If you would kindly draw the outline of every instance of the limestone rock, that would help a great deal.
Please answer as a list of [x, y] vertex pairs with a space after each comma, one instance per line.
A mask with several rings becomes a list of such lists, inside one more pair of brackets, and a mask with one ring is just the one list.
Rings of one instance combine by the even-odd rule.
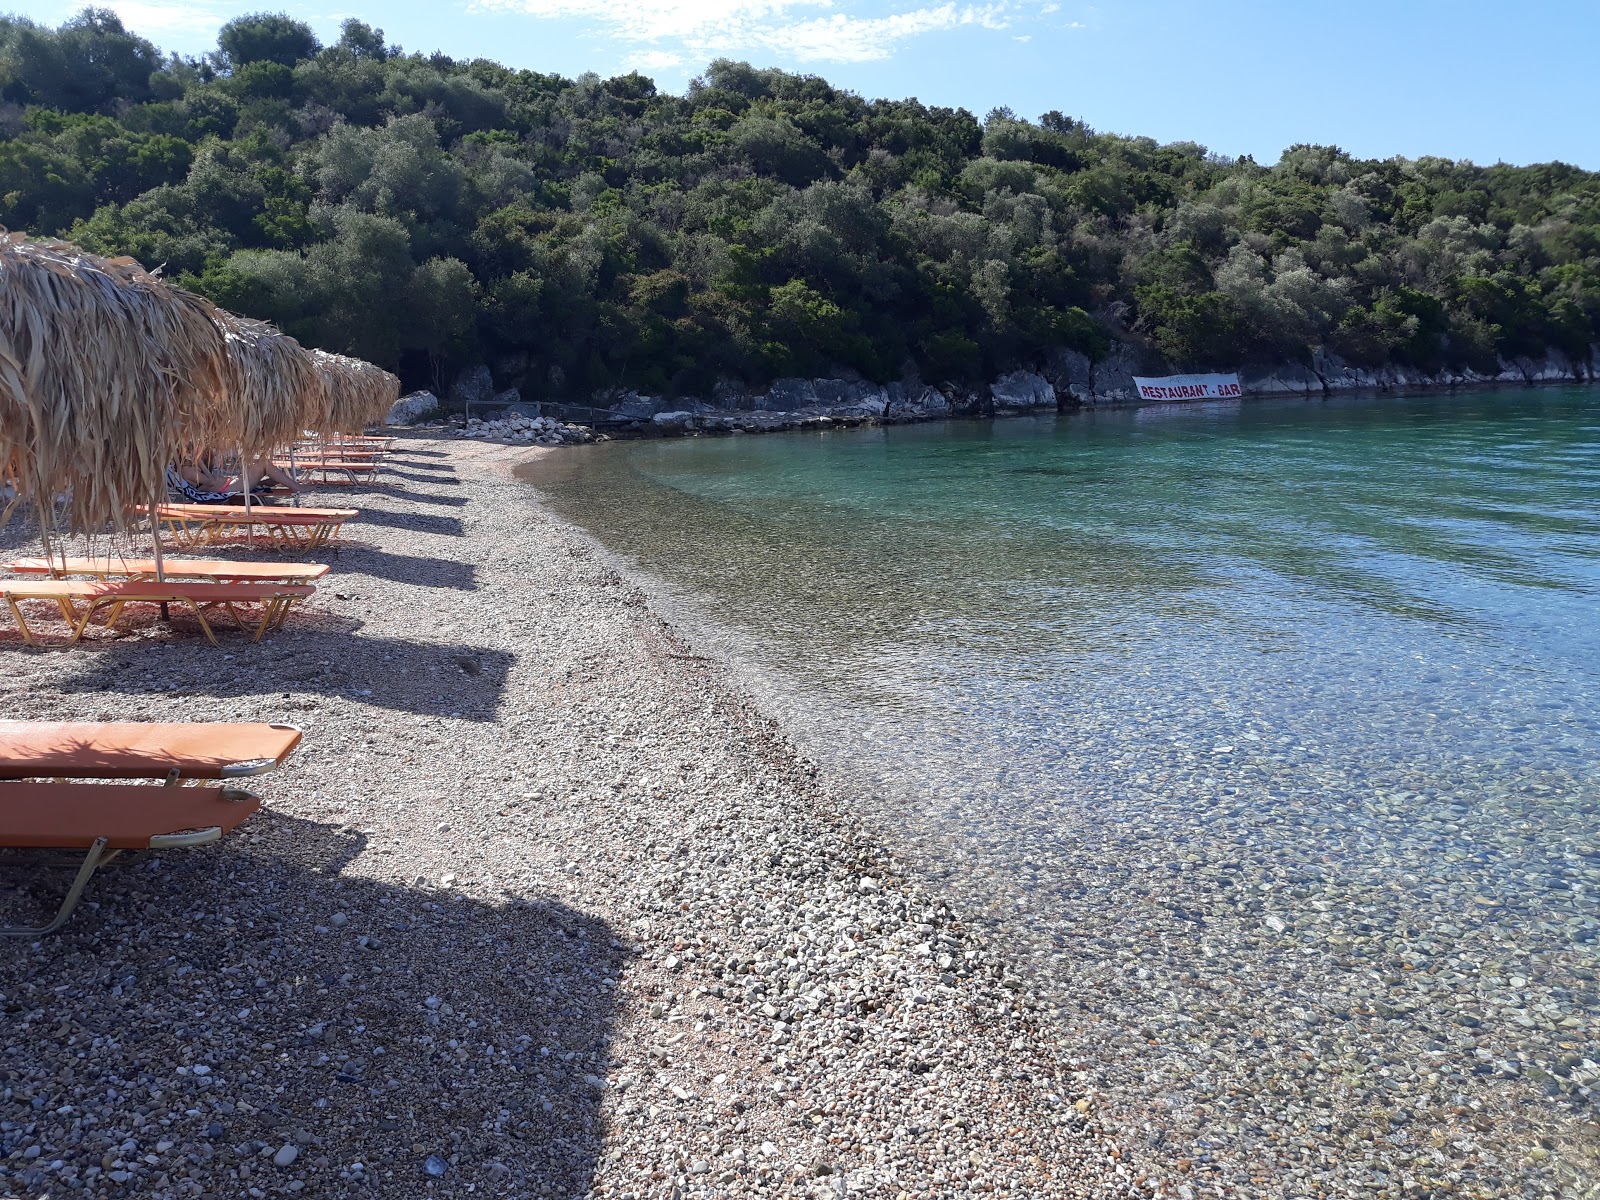
[[1013, 371], [1003, 376], [990, 385], [990, 390], [996, 409], [1005, 410], [1023, 410], [1045, 408], [1055, 409], [1057, 402], [1056, 389], [1050, 381], [1040, 374], [1026, 371]]
[[486, 365], [480, 364], [464, 370], [457, 378], [447, 395], [451, 404], [489, 405], [493, 402], [495, 394], [491, 373]]
[[433, 393], [426, 391], [417, 391], [399, 399], [391, 408], [385, 419], [385, 425], [410, 425], [426, 419], [438, 410], [439, 400]]

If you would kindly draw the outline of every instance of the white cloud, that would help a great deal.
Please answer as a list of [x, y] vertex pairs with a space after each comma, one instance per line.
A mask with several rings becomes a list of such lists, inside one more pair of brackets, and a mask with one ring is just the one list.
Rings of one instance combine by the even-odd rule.
[[966, 25], [979, 25], [992, 29], [1005, 27], [999, 6], [959, 9], [951, 2], [935, 8], [924, 8], [877, 18], [855, 18], [836, 13], [828, 17], [752, 32], [756, 43], [802, 62], [859, 62], [880, 60], [890, 56], [900, 41], [925, 33], [952, 29]]
[[630, 55], [626, 61], [627, 69], [641, 71], [663, 71], [679, 68], [685, 65], [685, 60], [679, 53], [663, 50], [643, 50]]
[[875, 16], [843, 11], [844, 6], [859, 7], [858, 0], [472, 0], [471, 9], [521, 13], [545, 19], [576, 19], [617, 40], [648, 45], [631, 59], [635, 64], [663, 69], [720, 55], [766, 50], [799, 62], [864, 62], [888, 58], [902, 41], [924, 34], [971, 25], [994, 30], [1007, 28], [1021, 0], [962, 6], [953, 1]]
[[111, 0], [105, 6], [111, 8], [122, 21], [125, 27], [159, 43], [164, 36], [181, 35], [213, 34], [230, 16], [220, 5], [201, 3], [166, 3], [157, 0]]

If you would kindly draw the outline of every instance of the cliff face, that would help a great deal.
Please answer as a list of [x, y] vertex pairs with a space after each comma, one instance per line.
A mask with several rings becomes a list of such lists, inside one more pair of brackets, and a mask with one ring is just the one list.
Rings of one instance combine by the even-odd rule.
[[[1356, 367], [1329, 353], [1317, 352], [1310, 365], [1288, 364], [1246, 366], [1239, 369], [1241, 388], [1249, 396], [1316, 395], [1350, 391], [1443, 388], [1501, 383], [1584, 382], [1596, 379], [1593, 363], [1600, 362], [1600, 344], [1592, 347], [1586, 360], [1575, 361], [1553, 349], [1542, 359], [1501, 360], [1500, 370], [1490, 375], [1470, 370], [1430, 373], [1393, 366], [1374, 370]], [[1080, 404], [1140, 403], [1132, 381], [1134, 374], [1164, 374], [1166, 370], [1138, 358], [1132, 348], [1120, 343], [1111, 356], [1096, 365], [1075, 351], [1062, 351], [1054, 356], [1046, 373], [1059, 390], [1070, 391]]]
[[[484, 367], [462, 378], [450, 395], [482, 411], [511, 408], [517, 413], [640, 435], [670, 436], [698, 432], [763, 432], [787, 429], [923, 421], [958, 416], [998, 415], [1139, 403], [1133, 375], [1161, 375], [1168, 370], [1132, 346], [1119, 342], [1106, 358], [1094, 363], [1079, 352], [1063, 349], [1052, 354], [1042, 370], [1012, 370], [981, 389], [931, 385], [914, 378], [880, 385], [858, 377], [780, 379], [760, 390], [725, 380], [709, 398], [665, 398], [635, 392], [597, 394], [588, 404], [523, 402], [515, 390], [495, 392]], [[1594, 380], [1600, 346], [1595, 346], [1588, 361], [1574, 361], [1554, 350], [1541, 360], [1502, 361], [1499, 372], [1446, 371], [1433, 374], [1391, 367], [1375, 371], [1354, 367], [1329, 354], [1317, 353], [1310, 365], [1286, 364], [1241, 368], [1239, 375], [1245, 396], [1320, 395], [1347, 392]]]

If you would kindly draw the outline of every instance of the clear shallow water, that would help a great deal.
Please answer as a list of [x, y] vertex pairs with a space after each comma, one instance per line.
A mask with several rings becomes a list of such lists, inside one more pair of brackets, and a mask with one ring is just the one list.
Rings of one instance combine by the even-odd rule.
[[1247, 1195], [1591, 1195], [1597, 1183], [1600, 1039], [1600, 389], [1569, 388], [1467, 395], [1152, 408], [1066, 417], [779, 436], [615, 444], [547, 459], [532, 477], [555, 507], [667, 586], [693, 627], [737, 657], [797, 735], [936, 876], [1015, 945], [1060, 1004], [1063, 1033], [1092, 1085], [1142, 1141], [1142, 1167], [1174, 1190]]

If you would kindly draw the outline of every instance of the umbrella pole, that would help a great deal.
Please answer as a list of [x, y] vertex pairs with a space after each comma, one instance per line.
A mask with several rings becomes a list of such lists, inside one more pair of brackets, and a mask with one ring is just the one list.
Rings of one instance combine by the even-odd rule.
[[248, 473], [248, 465], [242, 445], [239, 450], [241, 473], [241, 480], [244, 490], [245, 507], [247, 524], [247, 545], [253, 547], [252, 488]]
[[[162, 543], [161, 542], [159, 521], [153, 505], [150, 510], [150, 518], [152, 529], [152, 540], [154, 564], [156, 569], [156, 578], [158, 583], [166, 583]], [[163, 602], [160, 606], [160, 618], [165, 623], [170, 622], [170, 615], [167, 603]]]

